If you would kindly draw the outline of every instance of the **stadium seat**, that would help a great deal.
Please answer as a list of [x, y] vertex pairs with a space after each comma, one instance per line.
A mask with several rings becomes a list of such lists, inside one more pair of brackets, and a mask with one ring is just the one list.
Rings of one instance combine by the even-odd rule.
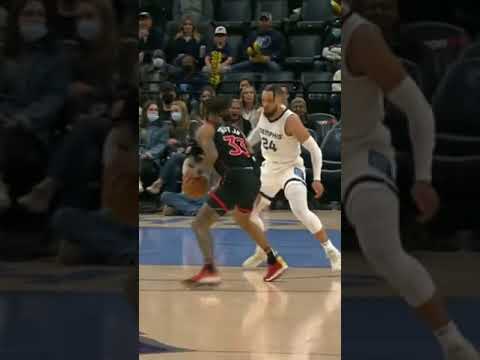
[[302, 21], [297, 22], [297, 28], [304, 31], [316, 31], [317, 33], [323, 28], [325, 24], [336, 19], [331, 6], [330, 0], [311, 0], [309, 1], [304, 1], [302, 9]]
[[244, 39], [242, 35], [238, 35], [234, 34], [228, 36], [228, 43], [230, 46], [233, 52], [234, 61], [238, 62], [240, 60], [244, 58], [244, 55], [240, 52], [242, 52], [242, 50]]
[[330, 130], [322, 141], [321, 146], [323, 157], [322, 182], [325, 184], [325, 192], [324, 197], [330, 202], [336, 202], [340, 201], [341, 193], [341, 174], [342, 170], [341, 161], [341, 142], [342, 144], [341, 127], [339, 123]]
[[316, 123], [317, 127], [317, 140], [321, 143], [328, 133], [338, 122], [337, 118], [334, 115], [326, 113], [310, 113], [308, 116], [310, 120]]
[[303, 72], [300, 77], [300, 81], [304, 84], [306, 92], [306, 96], [309, 106], [309, 111], [315, 113], [328, 113], [330, 109], [330, 99], [332, 91], [331, 88], [331, 82], [333, 78], [333, 74], [326, 72]]
[[219, 86], [217, 89], [217, 93], [229, 95], [233, 95], [234, 94], [238, 95], [240, 91], [239, 86], [239, 82], [243, 79], [248, 79], [257, 84], [260, 79], [261, 73], [253, 73], [249, 72], [245, 73], [239, 72], [229, 72], [224, 74], [223, 82]]
[[469, 37], [464, 29], [446, 23], [432, 22], [418, 22], [404, 26], [401, 31], [401, 38], [411, 44], [417, 44], [421, 45], [426, 53], [422, 54], [422, 58], [429, 60], [421, 64], [423, 73], [425, 77], [425, 90], [428, 98], [432, 95], [437, 85], [449, 66], [458, 59], [459, 56], [469, 42]]
[[459, 62], [452, 66], [440, 84], [433, 98], [433, 109], [435, 114], [437, 125], [437, 132], [457, 135], [480, 136], [480, 59], [472, 59]]
[[217, 11], [215, 21], [218, 25], [222, 25], [227, 27], [229, 31], [237, 33], [239, 32], [243, 33], [247, 33], [249, 31], [253, 13], [250, 2], [242, 0], [222, 0], [217, 5]]
[[464, 51], [461, 56], [460, 56], [462, 60], [469, 59], [480, 59], [480, 41], [474, 43], [464, 50]]
[[295, 85], [296, 81], [294, 72], [283, 71], [281, 72], [268, 72], [261, 74], [260, 84], [260, 88], [262, 88], [266, 85], [272, 83], [285, 83], [289, 88], [289, 92], [296, 92], [297, 86]]
[[320, 37], [317, 35], [291, 35], [288, 37], [289, 53], [289, 57], [287, 57], [285, 62], [288, 67], [292, 68], [296, 71], [305, 71], [313, 66], [314, 59], [315, 55], [321, 54], [321, 50]]

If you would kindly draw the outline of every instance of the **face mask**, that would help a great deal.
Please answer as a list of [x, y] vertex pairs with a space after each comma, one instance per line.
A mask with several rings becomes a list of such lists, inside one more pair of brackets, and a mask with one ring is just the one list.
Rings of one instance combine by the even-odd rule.
[[180, 112], [172, 112], [171, 115], [171, 117], [174, 122], [178, 122], [180, 121], [182, 117], [182, 113]]
[[192, 72], [194, 68], [193, 65], [184, 65], [183, 68], [184, 71], [187, 72]]
[[148, 120], [151, 122], [158, 120], [159, 116], [158, 112], [148, 112], [147, 115]]
[[165, 64], [164, 59], [160, 58], [154, 58], [153, 61], [153, 66], [156, 68], [160, 68]]
[[39, 24], [30, 24], [20, 25], [20, 33], [25, 42], [34, 42], [46, 36], [48, 32], [48, 30], [45, 24], [37, 23]]
[[95, 39], [99, 33], [100, 31], [100, 27], [98, 22], [97, 21], [85, 20], [80, 20], [77, 24], [77, 33], [80, 38], [84, 40], [90, 41]]

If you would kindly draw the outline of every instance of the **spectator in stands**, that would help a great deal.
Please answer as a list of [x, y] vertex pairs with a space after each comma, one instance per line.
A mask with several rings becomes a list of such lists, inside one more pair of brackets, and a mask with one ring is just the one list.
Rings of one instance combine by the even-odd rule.
[[161, 84], [160, 89], [159, 98], [160, 96], [161, 105], [159, 111], [159, 120], [163, 122], [170, 121], [171, 117], [171, 109], [173, 102], [177, 99], [177, 95], [175, 86], [170, 82], [165, 82]]
[[205, 116], [204, 117], [205, 102], [215, 96], [216, 96], [216, 92], [214, 88], [210, 85], [206, 85], [201, 89], [200, 94], [200, 99], [199, 97], [200, 102], [193, 105], [192, 116], [192, 118], [196, 120], [197, 121], [201, 121], [203, 120]]
[[229, 123], [241, 130], [247, 137], [252, 130], [252, 126], [250, 122], [242, 117], [242, 103], [239, 98], [232, 99], [229, 111], [229, 115], [230, 119]]
[[240, 94], [241, 104], [241, 115], [243, 119], [247, 120], [251, 124], [252, 128], [255, 128], [259, 120], [258, 115], [258, 108], [256, 92], [255, 88], [252, 86], [247, 86], [242, 89]]
[[220, 62], [218, 66], [218, 73], [223, 73], [227, 72], [231, 70], [231, 66], [234, 61], [232, 54], [232, 50], [228, 42], [228, 37], [226, 28], [223, 26], [219, 26], [215, 29], [214, 36], [214, 43], [210, 47], [205, 58], [205, 66], [202, 70], [210, 75], [212, 72], [212, 58], [214, 52], [221, 54], [221, 58]]
[[32, 186], [43, 177], [47, 154], [51, 145], [50, 141], [64, 103], [68, 85], [68, 69], [65, 59], [61, 54], [54, 30], [55, 9], [48, 0], [23, 0], [15, 2], [9, 15], [5, 52], [0, 62], [0, 144], [0, 213], [8, 211], [19, 196], [31, 190]]
[[148, 62], [151, 58], [153, 51], [164, 48], [163, 39], [163, 35], [160, 30], [154, 27], [153, 20], [150, 13], [144, 11], [139, 14], [139, 30], [138, 37], [139, 41], [138, 46], [139, 50], [144, 53], [144, 61]]
[[240, 94], [245, 87], [254, 87], [254, 85], [250, 79], [241, 79], [239, 83]]
[[194, 22], [192, 18], [186, 15], [183, 20], [175, 37], [172, 45], [171, 43], [171, 57], [175, 65], [181, 65], [183, 59], [186, 55], [190, 55], [192, 57], [197, 61], [201, 61], [200, 56], [201, 36], [196, 27]]
[[290, 105], [292, 111], [296, 113], [299, 116], [303, 123], [306, 128], [311, 130], [315, 132], [317, 131], [317, 124], [309, 118], [308, 113], [307, 104], [304, 98], [299, 97], [295, 97], [292, 101]]
[[111, 101], [115, 83], [115, 75], [118, 70], [117, 62], [118, 48], [118, 35], [116, 31], [113, 9], [110, 3], [100, 0], [79, 0], [77, 15], [77, 22], [76, 33], [79, 43], [79, 51], [72, 60], [72, 81], [68, 92], [67, 117], [70, 124], [82, 117], [95, 117], [100, 108], [104, 110]]
[[281, 84], [280, 87], [282, 90], [284, 94], [283, 104], [288, 107], [289, 107], [289, 101], [290, 95], [289, 86], [285, 84]]
[[174, 101], [172, 104], [171, 113], [172, 125], [170, 133], [171, 137], [171, 143], [175, 142], [175, 150], [178, 152], [184, 152], [185, 149], [190, 139], [190, 132], [191, 122], [190, 117], [187, 106], [184, 101]]
[[208, 82], [207, 78], [204, 73], [198, 71], [197, 66], [198, 63], [194, 57], [190, 55], [184, 55], [181, 61], [181, 69], [176, 76], [176, 80], [175, 81], [178, 87], [187, 86], [193, 95], [197, 96], [201, 90]]
[[152, 57], [152, 61], [147, 63], [143, 63], [140, 68], [140, 72], [139, 76], [140, 84], [143, 90], [150, 94], [155, 94], [159, 93], [160, 89], [160, 84], [163, 82], [172, 80], [178, 72], [177, 68], [167, 63], [165, 53], [159, 49], [154, 51]]
[[206, 22], [210, 21], [214, 18], [214, 14], [213, 3], [211, 0], [174, 0], [173, 7], [173, 16], [174, 20], [178, 21], [184, 16], [188, 15], [193, 19], [195, 23]]
[[341, 116], [341, 69], [340, 69], [335, 72], [335, 73], [333, 77], [332, 92], [336, 92], [330, 97], [330, 100], [331, 112], [338, 118], [342, 117]]
[[281, 71], [281, 65], [284, 59], [284, 48], [285, 40], [282, 34], [272, 27], [272, 15], [269, 13], [262, 13], [259, 19], [258, 30], [253, 31], [248, 37], [244, 45], [244, 51], [249, 57], [248, 61], [241, 62], [232, 66], [232, 71], [242, 72], [249, 71], [256, 71], [260, 72], [265, 71]]
[[127, 265], [138, 260], [137, 244], [138, 234], [138, 195], [134, 186], [137, 179], [138, 165], [137, 166], [138, 128], [135, 119], [138, 89], [136, 87], [126, 91], [121, 98], [116, 100], [112, 110], [114, 125], [105, 141], [102, 165], [101, 208], [90, 211], [72, 208], [67, 208], [57, 211], [52, 222], [53, 235], [60, 240], [59, 261], [65, 264], [103, 263]]
[[149, 101], [143, 106], [143, 113], [145, 117], [145, 122], [149, 122], [146, 128], [145, 141], [139, 145], [140, 173], [141, 185], [148, 186], [154, 182], [161, 166], [162, 160], [166, 155], [167, 147], [169, 143], [170, 133], [170, 125], [168, 121], [160, 119], [159, 114], [159, 107], [155, 102]]

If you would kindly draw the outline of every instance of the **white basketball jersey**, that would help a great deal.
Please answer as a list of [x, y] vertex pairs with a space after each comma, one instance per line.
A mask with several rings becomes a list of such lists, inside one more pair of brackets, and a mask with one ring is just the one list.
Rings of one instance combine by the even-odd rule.
[[[342, 114], [342, 193], [354, 179], [369, 174], [384, 177], [383, 173], [376, 169], [389, 163], [394, 167], [394, 153], [391, 143], [390, 133], [383, 123], [385, 114], [384, 105], [384, 95], [382, 89], [374, 82], [365, 76], [356, 77], [350, 73], [347, 63], [348, 48], [353, 34], [361, 25], [376, 26], [354, 12], [343, 24], [342, 35]], [[369, 53], [364, 55], [368, 57]]]
[[285, 107], [283, 107], [284, 111], [278, 119], [271, 121], [266, 117], [262, 110], [257, 126], [260, 138], [261, 138], [261, 147], [262, 155], [269, 165], [278, 164], [278, 166], [303, 166], [303, 160], [300, 155], [301, 153], [301, 145], [297, 139], [293, 136], [290, 136], [285, 133], [285, 127], [287, 119], [294, 113]]

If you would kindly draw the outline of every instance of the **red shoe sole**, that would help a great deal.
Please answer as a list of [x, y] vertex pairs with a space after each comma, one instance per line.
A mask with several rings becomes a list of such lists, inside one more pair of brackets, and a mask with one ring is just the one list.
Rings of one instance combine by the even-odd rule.
[[264, 281], [267, 282], [272, 282], [280, 277], [288, 268], [289, 267], [283, 267], [280, 269], [269, 278], [266, 278], [265, 276]]

